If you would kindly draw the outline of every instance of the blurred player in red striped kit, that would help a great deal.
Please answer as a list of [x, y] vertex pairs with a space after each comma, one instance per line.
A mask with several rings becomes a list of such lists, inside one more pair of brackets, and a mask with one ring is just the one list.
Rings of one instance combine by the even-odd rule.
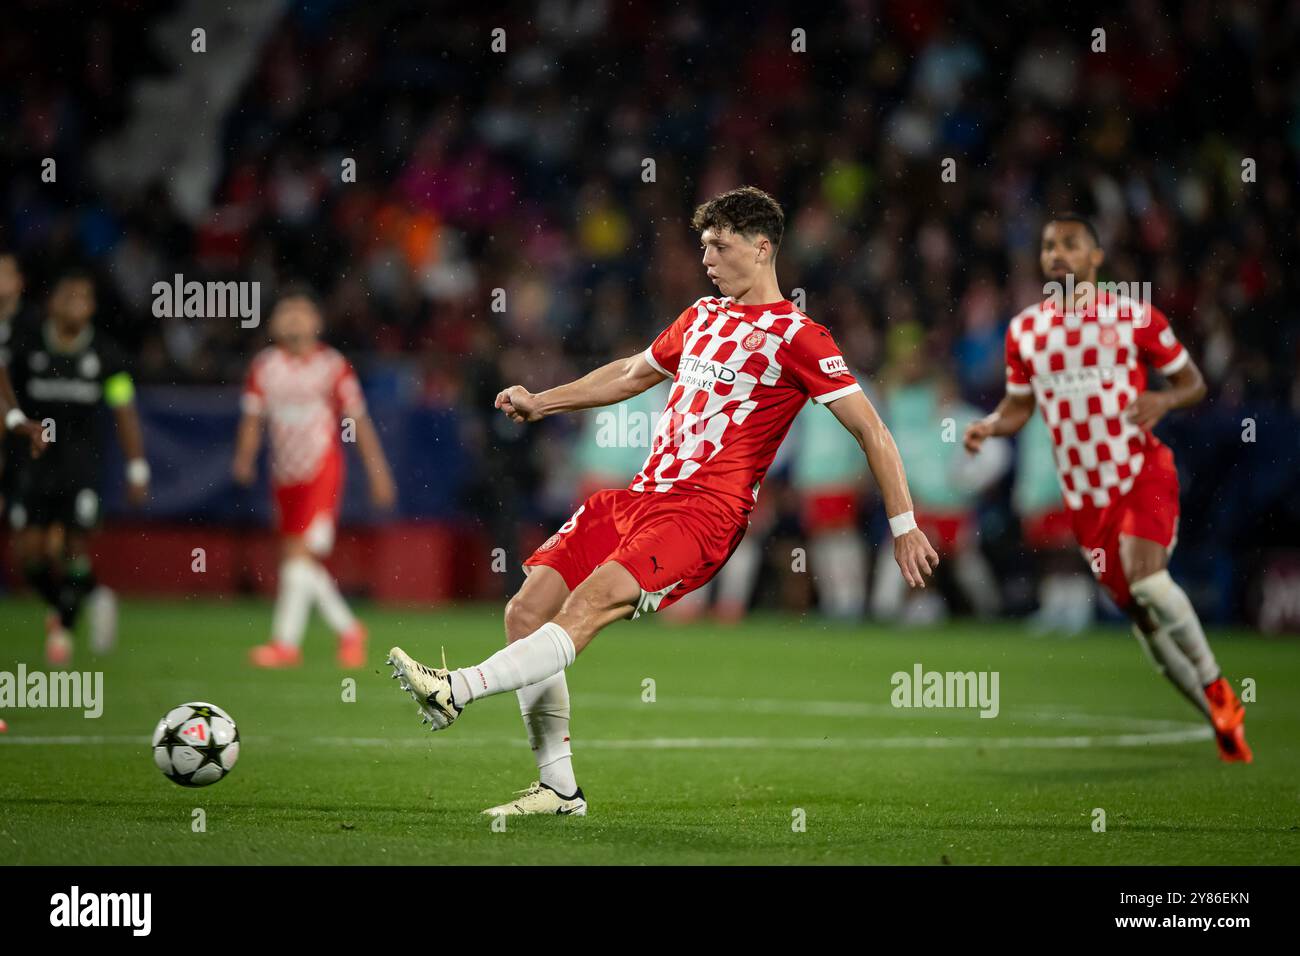
[[338, 638], [338, 663], [347, 668], [361, 667], [365, 660], [366, 631], [344, 601], [322, 560], [332, 551], [343, 484], [344, 461], [341, 440], [354, 438], [369, 480], [372, 501], [380, 508], [390, 508], [395, 500], [394, 483], [354, 370], [339, 352], [321, 342], [322, 316], [311, 294], [294, 289], [279, 300], [268, 323], [274, 344], [257, 354], [249, 370], [242, 399], [243, 415], [238, 432], [232, 473], [239, 484], [251, 485], [256, 479], [256, 461], [264, 429], [268, 432], [277, 526], [283, 544], [271, 642], [252, 648], [251, 661], [259, 667], [294, 667], [302, 661], [301, 643], [312, 606], [316, 606]]
[[[1221, 672], [1190, 600], [1166, 569], [1175, 542], [1179, 515], [1179, 484], [1172, 451], [1150, 431], [1168, 411], [1197, 404], [1206, 393], [1202, 375], [1160, 311], [1149, 303], [1096, 286], [1104, 254], [1095, 228], [1084, 218], [1068, 214], [1047, 222], [1041, 236], [1040, 263], [1045, 277], [1065, 292], [1026, 309], [1011, 320], [1006, 339], [1006, 396], [991, 414], [966, 428], [965, 447], [974, 454], [988, 437], [1013, 435], [1027, 423], [1037, 403], [1052, 436], [1059, 479], [1077, 541], [1097, 580], [1134, 622], [1133, 633], [1155, 665], [1212, 723], [1222, 760], [1249, 763], [1253, 758], [1244, 736], [1244, 708]], [[1167, 389], [1147, 390], [1147, 366], [1168, 379]]]

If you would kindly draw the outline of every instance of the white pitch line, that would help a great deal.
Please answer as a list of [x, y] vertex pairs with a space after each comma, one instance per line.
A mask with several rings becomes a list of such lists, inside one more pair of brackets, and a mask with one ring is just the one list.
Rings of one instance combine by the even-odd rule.
[[[579, 708], [638, 710], [651, 706], [671, 710], [766, 714], [847, 718], [904, 716], [941, 718], [954, 716], [955, 708], [896, 708], [891, 705], [849, 701], [692, 697], [672, 697], [661, 695], [652, 706], [635, 695], [593, 694], [581, 694], [574, 702]], [[1010, 721], [1140, 729], [1153, 732], [1185, 729], [1201, 725], [1179, 720], [1062, 712], [1029, 711], [1025, 712], [1004, 712], [1002, 716]]]
[[[662, 737], [619, 739], [586, 738], [575, 741], [575, 749], [628, 750], [874, 750], [907, 749], [1051, 749], [1120, 748], [1178, 744], [1211, 739], [1214, 733], [1207, 725], [1172, 731], [1110, 735], [1083, 735], [1040, 737], [920, 737], [914, 736], [867, 738], [727, 737]], [[393, 738], [341, 737], [284, 738], [256, 737], [242, 741], [247, 745], [310, 745], [355, 748], [423, 747], [430, 743], [466, 747], [528, 746], [521, 738], [455, 737], [433, 740], [426, 735]], [[131, 735], [44, 736], [32, 735], [7, 735], [0, 738], [0, 743], [19, 745], [93, 745], [124, 744], [147, 747], [149, 738]]]

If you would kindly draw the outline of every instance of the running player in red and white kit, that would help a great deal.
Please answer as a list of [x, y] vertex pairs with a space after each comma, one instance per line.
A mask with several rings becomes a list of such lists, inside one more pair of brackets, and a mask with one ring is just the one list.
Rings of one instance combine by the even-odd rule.
[[713, 577], [741, 541], [762, 480], [794, 418], [810, 398], [828, 408], [858, 441], [879, 484], [894, 533], [895, 557], [908, 584], [920, 587], [939, 559], [915, 524], [904, 470], [892, 437], [852, 376], [831, 335], [781, 296], [773, 264], [785, 223], [779, 204], [762, 190], [744, 186], [710, 200], [697, 209], [690, 224], [701, 236], [704, 266], [721, 295], [701, 298], [680, 314], [646, 351], [611, 363], [574, 382], [536, 394], [517, 384], [499, 392], [495, 403], [512, 421], [533, 423], [549, 415], [618, 403], [668, 378], [674, 381], [644, 466], [627, 489], [597, 491], [525, 563], [529, 576], [504, 611], [507, 646], [479, 665], [452, 671], [424, 666], [395, 646], [388, 657], [403, 688], [412, 694], [435, 731], [449, 726], [472, 701], [516, 690], [541, 779], [515, 799], [484, 811], [490, 814], [586, 814], [587, 804], [573, 774], [569, 737], [569, 698], [564, 671], [601, 630], [615, 621], [663, 609]]
[[369, 479], [372, 498], [377, 507], [390, 508], [395, 498], [394, 483], [355, 374], [343, 355], [320, 341], [322, 321], [318, 307], [307, 292], [292, 292], [279, 299], [268, 324], [274, 344], [256, 355], [250, 367], [242, 399], [243, 410], [232, 471], [237, 482], [250, 486], [256, 478], [256, 460], [264, 426], [269, 433], [272, 479], [282, 554], [271, 642], [252, 648], [251, 661], [259, 667], [287, 667], [302, 663], [301, 642], [313, 603], [339, 637], [338, 662], [347, 669], [364, 665], [366, 632], [351, 612], [322, 561], [332, 550], [343, 481], [344, 463], [340, 436], [354, 437]]
[[[1175, 542], [1179, 512], [1179, 485], [1172, 452], [1150, 431], [1168, 411], [1196, 404], [1206, 394], [1202, 376], [1161, 312], [1152, 305], [1097, 289], [1097, 274], [1104, 257], [1096, 231], [1088, 220], [1070, 214], [1047, 222], [1042, 235], [1040, 264], [1047, 279], [1068, 289], [1067, 276], [1073, 276], [1074, 302], [1057, 295], [1014, 316], [1006, 334], [1007, 394], [992, 414], [966, 428], [964, 444], [974, 454], [988, 437], [1012, 435], [1027, 423], [1037, 402], [1052, 436], [1060, 482], [1077, 541], [1099, 582], [1134, 622], [1133, 633], [1154, 664], [1211, 721], [1223, 761], [1250, 762], [1253, 758], [1244, 738], [1244, 709], [1219, 668], [1191, 602], [1166, 569]], [[1147, 391], [1147, 366], [1168, 379], [1168, 389]]]

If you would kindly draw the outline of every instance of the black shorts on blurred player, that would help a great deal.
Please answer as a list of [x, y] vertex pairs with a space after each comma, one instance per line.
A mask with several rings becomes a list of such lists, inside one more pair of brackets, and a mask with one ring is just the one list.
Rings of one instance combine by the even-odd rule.
[[10, 459], [6, 466], [14, 466], [10, 480], [12, 497], [7, 506], [10, 527], [15, 530], [59, 524], [69, 529], [92, 530], [98, 525], [101, 507], [97, 474], [76, 462], [16, 461]]

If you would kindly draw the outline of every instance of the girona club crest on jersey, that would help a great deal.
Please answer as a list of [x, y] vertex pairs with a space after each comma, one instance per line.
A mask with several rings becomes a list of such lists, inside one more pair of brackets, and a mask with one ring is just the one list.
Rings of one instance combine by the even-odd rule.
[[549, 551], [559, 544], [561, 538], [559, 534], [552, 534], [538, 549], [538, 551]]
[[744, 349], [748, 351], [755, 351], [761, 348], [766, 341], [767, 333], [761, 329], [756, 329], [751, 332], [742, 340], [741, 344]]

